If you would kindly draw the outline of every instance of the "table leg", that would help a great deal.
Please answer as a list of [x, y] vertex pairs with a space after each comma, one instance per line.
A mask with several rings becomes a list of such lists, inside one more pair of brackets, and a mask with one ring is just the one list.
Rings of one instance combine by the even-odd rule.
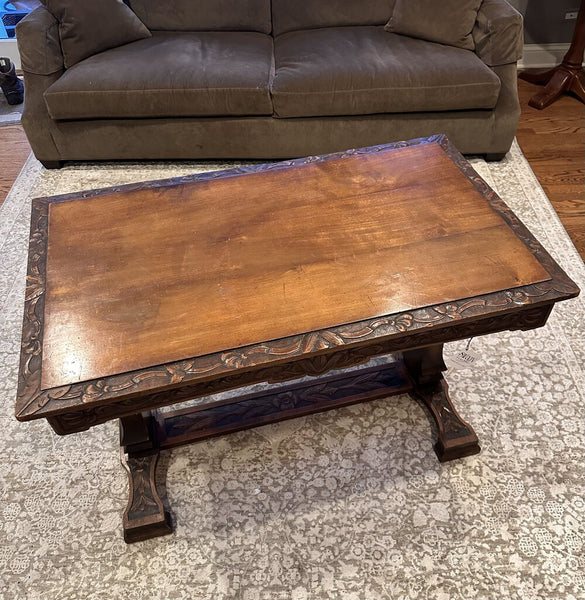
[[480, 449], [477, 437], [471, 426], [461, 419], [451, 402], [442, 373], [446, 368], [442, 358], [442, 344], [403, 353], [404, 363], [389, 364], [383, 369], [376, 367], [285, 387], [253, 394], [209, 407], [193, 407], [165, 413], [155, 416], [149, 412], [120, 418], [121, 443], [126, 453], [130, 488], [128, 505], [124, 514], [124, 540], [129, 543], [140, 541], [172, 532], [170, 516], [165, 509], [156, 487], [155, 472], [160, 448], [170, 448], [215, 436], [293, 417], [412, 390], [411, 394], [425, 403], [437, 423], [438, 435], [435, 451], [442, 462], [478, 453]]
[[545, 84], [544, 88], [533, 95], [529, 101], [529, 105], [534, 108], [541, 110], [547, 107], [566, 92], [571, 92], [585, 104], [585, 75], [581, 66], [575, 67], [571, 65], [562, 64], [553, 69], [541, 72], [524, 72], [519, 74], [519, 78], [534, 84]]
[[581, 102], [585, 103], [585, 72], [582, 65], [585, 48], [585, 0], [581, 0], [580, 6], [574, 30], [573, 37], [569, 50], [565, 55], [561, 64], [550, 70], [534, 73], [529, 71], [520, 73], [519, 77], [531, 83], [540, 84], [545, 84], [544, 89], [535, 94], [529, 101], [529, 105], [537, 109], [543, 109], [550, 105], [564, 92], [572, 92]]
[[156, 487], [155, 475], [159, 452], [153, 436], [153, 418], [150, 412], [134, 415], [120, 419], [120, 433], [121, 443], [126, 454], [126, 464], [129, 480], [129, 500], [123, 518], [124, 539], [127, 543], [131, 543], [171, 533], [172, 529], [170, 515], [165, 509]]
[[438, 431], [438, 440], [434, 447], [439, 460], [443, 462], [479, 453], [480, 449], [477, 436], [471, 426], [460, 417], [453, 405], [449, 396], [447, 383], [444, 379], [442, 373], [446, 368], [442, 357], [443, 345], [439, 344], [411, 351], [404, 352], [404, 361], [414, 384], [412, 396], [423, 401], [429, 410], [437, 425]]

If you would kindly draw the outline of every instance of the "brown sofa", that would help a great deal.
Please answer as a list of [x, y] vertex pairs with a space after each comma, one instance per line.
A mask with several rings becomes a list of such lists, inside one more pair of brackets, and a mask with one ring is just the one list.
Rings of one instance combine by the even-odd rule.
[[[429, 1], [399, 0], [221, 0], [126, 0], [95, 0], [93, 7], [115, 3], [114, 10], [88, 15], [85, 31], [76, 12], [88, 0], [46, 0], [18, 24], [17, 36], [25, 82], [23, 125], [36, 157], [51, 168], [70, 160], [281, 158], [317, 154], [445, 132], [461, 152], [499, 160], [509, 149], [517, 126], [519, 111], [516, 81], [516, 62], [522, 51], [522, 17], [504, 0], [442, 0], [429, 12]], [[117, 28], [130, 19], [131, 38]]]

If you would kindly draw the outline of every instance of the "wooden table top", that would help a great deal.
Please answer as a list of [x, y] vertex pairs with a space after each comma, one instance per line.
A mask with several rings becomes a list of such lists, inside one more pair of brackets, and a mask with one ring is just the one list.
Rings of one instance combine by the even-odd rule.
[[422, 145], [295, 167], [203, 182], [106, 195], [91, 201], [80, 199], [50, 205], [42, 385], [46, 389], [325, 328], [546, 280], [549, 274], [438, 145]]
[[443, 137], [410, 143], [253, 168], [247, 173], [218, 174], [37, 200], [38, 210], [46, 212], [43, 276], [29, 283], [28, 296], [40, 287], [43, 298], [40, 368], [37, 392], [73, 386], [81, 382], [99, 381], [122, 374], [343, 325], [549, 281], [552, 275], [511, 226], [507, 215], [486, 199], [485, 185], [465, 164]]

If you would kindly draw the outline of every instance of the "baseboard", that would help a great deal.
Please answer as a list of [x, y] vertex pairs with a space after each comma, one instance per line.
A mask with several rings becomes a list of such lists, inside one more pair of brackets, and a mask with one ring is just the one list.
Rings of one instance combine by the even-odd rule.
[[21, 65], [20, 58], [17, 46], [17, 43], [15, 39], [0, 39], [0, 56], [10, 58], [14, 62], [16, 69], [20, 69]]
[[569, 48], [569, 44], [563, 44], [558, 43], [554, 44], [525, 44], [522, 58], [518, 63], [518, 69], [542, 68], [544, 69], [554, 67], [562, 62], [564, 56], [567, 52]]

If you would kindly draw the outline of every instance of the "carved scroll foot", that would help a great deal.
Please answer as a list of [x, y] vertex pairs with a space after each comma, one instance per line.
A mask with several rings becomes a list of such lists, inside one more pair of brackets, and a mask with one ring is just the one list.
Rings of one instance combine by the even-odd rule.
[[155, 537], [172, 533], [172, 527], [169, 513], [165, 510], [161, 499], [156, 488], [155, 477], [155, 472], [159, 454], [157, 452], [144, 456], [127, 456], [127, 467], [130, 487], [129, 494], [129, 501], [123, 517], [124, 540], [128, 543], [138, 542]]
[[477, 436], [471, 426], [462, 419], [454, 408], [448, 393], [448, 386], [441, 373], [447, 369], [443, 360], [443, 345], [439, 344], [402, 353], [404, 361], [414, 385], [411, 395], [423, 401], [429, 410], [437, 425], [438, 431], [438, 441], [434, 447], [439, 460], [443, 462], [479, 453], [480, 449]]
[[440, 462], [444, 462], [480, 453], [480, 448], [477, 436], [472, 427], [459, 416], [452, 403], [449, 396], [447, 383], [443, 378], [436, 382], [416, 387], [412, 394], [423, 401], [430, 411], [437, 425], [438, 431], [438, 440], [434, 447]]
[[155, 476], [159, 452], [158, 445], [155, 440], [153, 429], [154, 417], [152, 413], [146, 412], [123, 417], [120, 421], [120, 441], [126, 455], [125, 466], [127, 470], [129, 479], [129, 501], [123, 516], [124, 539], [128, 544], [171, 533], [172, 529], [170, 515], [164, 508], [162, 501], [157, 490]]

